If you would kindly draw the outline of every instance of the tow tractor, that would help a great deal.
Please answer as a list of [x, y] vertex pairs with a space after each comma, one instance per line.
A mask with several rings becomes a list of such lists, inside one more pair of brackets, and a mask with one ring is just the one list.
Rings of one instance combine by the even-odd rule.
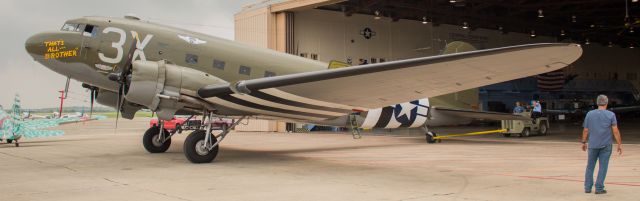
[[[531, 120], [501, 120], [502, 128], [506, 131], [502, 133], [504, 137], [509, 137], [513, 135], [518, 135], [518, 137], [529, 137], [534, 133], [538, 135], [547, 135], [549, 131], [548, 132], [549, 124], [549, 119], [546, 117], [538, 117]], [[526, 111], [518, 114], [527, 117], [531, 117], [531, 111]]]
[[[458, 134], [441, 135], [439, 136], [434, 133], [430, 132], [426, 135], [426, 141], [429, 143], [433, 143], [440, 142], [444, 139], [447, 139], [453, 137], [471, 136], [478, 135], [484, 135], [497, 133], [501, 133], [505, 137], [509, 137], [516, 134], [520, 137], [529, 137], [534, 133], [540, 135], [548, 135], [549, 121], [547, 117], [538, 117], [533, 119], [527, 120], [501, 120], [501, 129]], [[531, 117], [531, 111], [526, 111], [518, 114], [525, 117]]]

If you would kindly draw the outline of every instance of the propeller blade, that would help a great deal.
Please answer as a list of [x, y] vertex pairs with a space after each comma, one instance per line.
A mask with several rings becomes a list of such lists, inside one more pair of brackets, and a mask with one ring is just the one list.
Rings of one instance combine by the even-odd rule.
[[116, 129], [118, 128], [118, 124], [121, 108], [122, 110], [123, 100], [124, 84], [121, 84], [120, 87], [118, 95], [116, 117], [116, 122], [115, 127]]
[[93, 118], [92, 117], [93, 110], [94, 104], [95, 99], [96, 91], [95, 89], [90, 89], [90, 97], [91, 95], [90, 102], [90, 117], [89, 119]]
[[130, 71], [134, 53], [137, 49], [138, 38], [134, 35], [134, 39], [132, 42], [127, 55], [127, 59], [123, 65], [120, 73], [116, 73], [109, 75], [109, 79], [119, 82], [120, 84], [118, 95], [118, 99], [116, 115], [116, 122], [115, 127], [117, 131], [120, 114], [123, 104], [123, 99], [127, 89], [126, 85], [128, 84], [127, 76]]

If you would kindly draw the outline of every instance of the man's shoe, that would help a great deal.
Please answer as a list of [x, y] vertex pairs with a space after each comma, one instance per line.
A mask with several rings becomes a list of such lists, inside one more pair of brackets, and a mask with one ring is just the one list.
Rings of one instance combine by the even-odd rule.
[[605, 190], [601, 190], [603, 191], [596, 191], [595, 194], [605, 194], [608, 192]]
[[593, 191], [589, 190], [585, 190], [585, 193], [591, 193]]

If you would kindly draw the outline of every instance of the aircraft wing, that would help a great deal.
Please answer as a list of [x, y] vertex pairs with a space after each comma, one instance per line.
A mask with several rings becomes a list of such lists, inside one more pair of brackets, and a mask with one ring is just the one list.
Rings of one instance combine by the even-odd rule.
[[488, 112], [475, 111], [471, 110], [456, 109], [437, 107], [432, 108], [440, 113], [464, 118], [480, 119], [487, 120], [498, 120], [496, 121], [503, 120], [531, 120], [531, 118], [525, 116], [512, 114], [510, 113]]
[[640, 111], [640, 106], [624, 106], [622, 107], [615, 107], [609, 108], [609, 110], [615, 113], [617, 113], [622, 114], [620, 113], [635, 112]]
[[292, 114], [294, 110], [298, 118], [315, 114], [318, 118], [323, 119], [356, 111], [366, 111], [373, 108], [378, 108], [428, 97], [432, 97], [548, 72], [563, 68], [578, 59], [583, 52], [579, 44], [545, 43], [515, 46], [428, 57], [334, 69], [247, 80], [229, 84], [205, 86], [198, 91], [199, 96], [216, 104], [248, 112], [267, 115]]

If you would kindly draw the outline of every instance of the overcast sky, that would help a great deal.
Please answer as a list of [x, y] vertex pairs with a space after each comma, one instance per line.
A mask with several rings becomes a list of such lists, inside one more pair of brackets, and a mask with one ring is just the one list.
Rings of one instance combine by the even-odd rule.
[[[134, 13], [143, 19], [174, 26], [233, 40], [234, 32], [233, 15], [241, 10], [242, 6], [252, 3], [258, 0], [110, 0], [58, 0], [54, 1], [36, 0], [0, 0], [0, 25], [2, 29], [0, 53], [0, 104], [6, 109], [12, 104], [14, 95], [19, 92], [23, 108], [34, 108], [55, 107], [59, 106], [58, 91], [64, 88], [66, 78], [35, 62], [25, 51], [24, 42], [30, 36], [38, 32], [58, 30], [66, 20], [83, 16], [102, 16], [121, 17], [128, 13]], [[81, 87], [81, 83], [72, 81], [70, 89], [69, 98], [65, 102], [65, 106], [74, 106], [89, 105], [85, 101], [88, 97], [88, 93]]]

